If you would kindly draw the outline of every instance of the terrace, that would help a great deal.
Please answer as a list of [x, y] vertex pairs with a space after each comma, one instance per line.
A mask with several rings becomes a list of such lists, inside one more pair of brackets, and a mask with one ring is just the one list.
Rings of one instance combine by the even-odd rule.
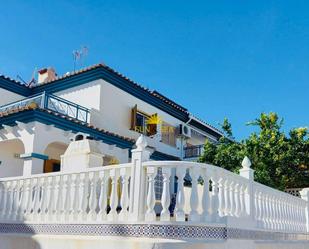
[[[301, 191], [301, 198], [279, 191], [258, 183], [254, 181], [250, 160], [245, 157], [239, 175], [213, 165], [180, 161], [149, 161], [150, 152], [146, 148], [147, 144], [145, 138], [141, 135], [136, 144], [137, 148], [132, 151], [132, 163], [90, 168], [27, 176], [4, 178], [0, 179], [0, 215], [1, 231], [13, 233], [19, 232], [24, 233], [64, 233], [107, 236], [114, 235], [120, 236], [199, 239], [215, 239], [219, 240], [234, 239], [294, 240], [309, 240], [309, 188]], [[172, 199], [175, 192], [176, 197], [175, 204]], [[185, 180], [190, 179], [190, 184], [185, 184]]]

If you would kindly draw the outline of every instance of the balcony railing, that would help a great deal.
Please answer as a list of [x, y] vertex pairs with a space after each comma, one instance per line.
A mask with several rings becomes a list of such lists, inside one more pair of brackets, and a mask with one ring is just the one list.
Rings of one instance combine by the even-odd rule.
[[[133, 150], [131, 163], [103, 167], [90, 168], [74, 172], [63, 172], [35, 175], [28, 177], [0, 178], [0, 223], [17, 223], [28, 222], [65, 224], [70, 223], [87, 224], [91, 223], [120, 222], [143, 222], [163, 224], [184, 224], [184, 222], [203, 224], [214, 223], [247, 229], [293, 233], [309, 233], [309, 189], [304, 189], [301, 193], [301, 199], [258, 183], [253, 180], [253, 171], [250, 167], [251, 163], [248, 159], [243, 161], [239, 175], [216, 166], [201, 163], [178, 161], [147, 161], [150, 153], [145, 149], [148, 143], [138, 140], [137, 149]], [[189, 195], [186, 195], [184, 180], [187, 174], [190, 174], [191, 184]], [[160, 192], [160, 200], [156, 200], [156, 185], [161, 185]], [[171, 210], [171, 197], [176, 194], [175, 209]], [[177, 185], [174, 190], [173, 183], [177, 179]], [[158, 201], [161, 208], [157, 209]], [[159, 173], [161, 180], [157, 180]]]
[[57, 96], [51, 94], [44, 93], [37, 95], [14, 102], [0, 107], [0, 112], [7, 112], [14, 109], [35, 105], [41, 108], [50, 110], [76, 119], [83, 122], [88, 123], [89, 121], [89, 109], [79, 105]]
[[196, 158], [201, 156], [203, 152], [204, 145], [198, 145], [194, 146], [189, 146], [184, 148], [184, 158]]

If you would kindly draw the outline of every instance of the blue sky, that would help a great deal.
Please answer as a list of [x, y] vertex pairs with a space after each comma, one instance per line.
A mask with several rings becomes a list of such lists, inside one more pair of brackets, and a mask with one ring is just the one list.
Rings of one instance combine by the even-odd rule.
[[88, 65], [103, 62], [143, 85], [161, 92], [186, 107], [194, 114], [214, 125], [219, 123], [227, 116], [232, 123], [236, 138], [240, 139], [246, 136], [252, 131], [252, 127], [245, 126], [246, 122], [252, 120], [262, 112], [276, 111], [285, 119], [284, 129], [309, 125], [309, 1], [303, 1], [180, 1], [120, 1], [64, 1], [12, 1], [1, 2], [0, 27], [0, 73], [15, 78], [18, 73], [27, 81], [36, 67], [53, 66], [60, 75], [73, 69], [72, 51], [86, 44], [89, 48], [89, 53], [83, 65]]

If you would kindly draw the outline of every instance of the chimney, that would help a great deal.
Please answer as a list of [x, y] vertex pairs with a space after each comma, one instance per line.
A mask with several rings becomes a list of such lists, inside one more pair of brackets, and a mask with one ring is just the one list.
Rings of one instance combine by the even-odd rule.
[[96, 141], [88, 139], [86, 135], [79, 133], [75, 135], [73, 142], [72, 140], [67, 149], [63, 155], [61, 155], [61, 171], [66, 172], [76, 172], [81, 171], [88, 168], [94, 167], [98, 167], [103, 166], [103, 154], [101, 154], [100, 150]]
[[38, 84], [43, 84], [47, 82], [52, 81], [56, 79], [57, 75], [54, 69], [52, 68], [45, 68], [38, 70]]

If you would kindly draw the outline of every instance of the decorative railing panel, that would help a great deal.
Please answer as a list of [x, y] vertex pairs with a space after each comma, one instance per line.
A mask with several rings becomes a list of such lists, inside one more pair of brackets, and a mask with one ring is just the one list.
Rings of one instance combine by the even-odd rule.
[[204, 145], [198, 145], [194, 146], [189, 146], [184, 148], [184, 158], [196, 158], [201, 156], [203, 152]]
[[8, 112], [8, 111], [28, 106], [37, 106], [41, 108], [47, 109], [76, 119], [83, 122], [88, 123], [89, 121], [89, 109], [74, 103], [67, 100], [51, 94], [44, 93], [42, 94], [36, 95], [25, 99], [8, 104], [0, 107], [0, 112]]
[[1, 179], [0, 184], [0, 222], [4, 223], [15, 222], [65, 223], [70, 222], [75, 223], [79, 223], [101, 221], [126, 221], [128, 218], [129, 194], [129, 184], [131, 164], [125, 164], [121, 165], [95, 168], [91, 168], [84, 172], [68, 173], [55, 173], [35, 175], [30, 177], [21, 177]]

